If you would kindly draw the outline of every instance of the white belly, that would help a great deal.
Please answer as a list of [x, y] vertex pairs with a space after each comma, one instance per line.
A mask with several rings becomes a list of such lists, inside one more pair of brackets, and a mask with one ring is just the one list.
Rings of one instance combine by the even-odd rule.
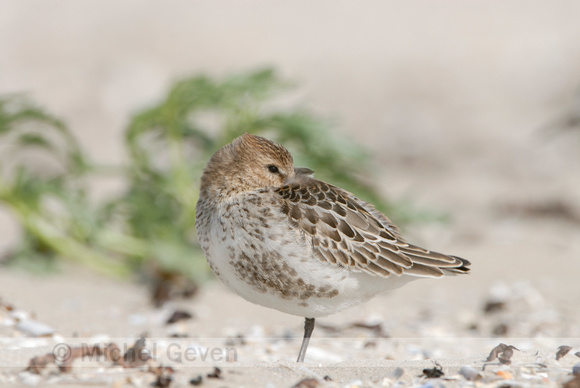
[[243, 210], [241, 206], [234, 204], [228, 207], [229, 212], [225, 213], [225, 206], [202, 215], [198, 227], [201, 245], [214, 272], [229, 288], [250, 302], [279, 310], [287, 313], [304, 317], [314, 318], [328, 315], [361, 303], [382, 292], [398, 288], [414, 278], [409, 276], [382, 278], [322, 261], [314, 256], [309, 240], [289, 224], [283, 214], [270, 214], [267, 226], [259, 216], [251, 217], [247, 215], [259, 215], [263, 209], [257, 207], [248, 212]]

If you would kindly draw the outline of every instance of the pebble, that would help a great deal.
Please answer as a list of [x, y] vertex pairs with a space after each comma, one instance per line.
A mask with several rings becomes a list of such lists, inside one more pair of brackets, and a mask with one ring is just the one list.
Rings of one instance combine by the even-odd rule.
[[55, 330], [51, 327], [43, 323], [31, 320], [24, 320], [17, 323], [17, 329], [25, 333], [36, 337], [49, 336], [54, 334]]
[[459, 371], [459, 374], [469, 381], [474, 381], [478, 380], [482, 377], [479, 371], [469, 366], [462, 366]]
[[404, 370], [403, 368], [397, 367], [393, 372], [391, 376], [394, 380], [398, 380], [399, 379], [403, 376], [404, 372]]
[[189, 384], [193, 386], [197, 386], [201, 385], [203, 381], [203, 377], [202, 375], [198, 375], [197, 377], [190, 379]]
[[6, 316], [7, 317], [0, 316], [0, 325], [10, 327], [15, 325], [16, 324], [16, 320], [14, 318]]
[[576, 376], [580, 376], [580, 362], [574, 365], [572, 369], [572, 373]]

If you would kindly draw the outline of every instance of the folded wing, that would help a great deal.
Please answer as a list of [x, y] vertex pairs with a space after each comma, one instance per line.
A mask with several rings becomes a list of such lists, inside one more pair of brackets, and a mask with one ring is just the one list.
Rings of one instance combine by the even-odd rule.
[[308, 236], [311, 240], [314, 253], [320, 259], [335, 265], [343, 266], [373, 275], [384, 277], [404, 274], [423, 277], [440, 277], [446, 273], [469, 273], [469, 261], [455, 256], [450, 256], [430, 251], [408, 243], [403, 239], [399, 231], [388, 218], [368, 203], [341, 189], [310, 177], [303, 178], [280, 188], [276, 192], [282, 197], [282, 210], [289, 218], [290, 222]]

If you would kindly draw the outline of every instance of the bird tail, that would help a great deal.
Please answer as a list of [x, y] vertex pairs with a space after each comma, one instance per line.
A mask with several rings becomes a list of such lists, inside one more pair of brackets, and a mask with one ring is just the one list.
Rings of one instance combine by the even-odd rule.
[[468, 274], [471, 270], [469, 266], [471, 265], [471, 262], [465, 259], [455, 256], [450, 256], [460, 261], [461, 265], [456, 267], [446, 268], [441, 268], [441, 269], [449, 274]]

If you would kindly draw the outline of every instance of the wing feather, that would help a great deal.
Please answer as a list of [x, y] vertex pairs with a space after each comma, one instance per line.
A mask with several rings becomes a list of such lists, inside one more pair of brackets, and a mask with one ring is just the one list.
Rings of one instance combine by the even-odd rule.
[[299, 178], [276, 190], [282, 201], [281, 209], [295, 226], [310, 239], [315, 257], [334, 265], [338, 265], [382, 277], [405, 274], [424, 277], [442, 277], [445, 272], [458, 273], [468, 273], [470, 262], [455, 256], [450, 256], [426, 250], [406, 242], [395, 225], [385, 216], [370, 204], [339, 188], [301, 174]]

